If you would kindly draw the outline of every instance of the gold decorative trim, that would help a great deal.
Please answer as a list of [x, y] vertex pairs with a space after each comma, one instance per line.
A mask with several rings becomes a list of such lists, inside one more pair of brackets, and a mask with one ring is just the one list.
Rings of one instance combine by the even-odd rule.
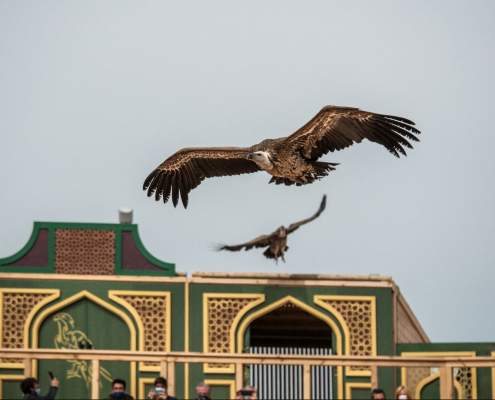
[[[371, 355], [374, 356], [377, 354], [377, 341], [376, 318], [376, 296], [350, 296], [328, 295], [314, 295], [314, 303], [331, 313], [339, 322], [344, 332], [344, 337], [345, 351], [347, 355], [359, 355], [357, 354], [351, 354], [350, 345], [352, 339], [352, 335], [347, 322], [343, 315], [334, 307], [326, 302], [330, 301], [346, 301], [350, 302], [353, 301], [368, 302], [370, 307], [371, 321]], [[346, 368], [346, 376], [371, 376], [371, 370], [353, 370], [350, 368]]]
[[[440, 372], [436, 372], [428, 377], [421, 381], [416, 388], [415, 392], [415, 396], [418, 396], [426, 385], [430, 383], [435, 380], [440, 378]], [[454, 386], [457, 391], [457, 399], [462, 400], [464, 399], [463, 394], [462, 387], [460, 383], [454, 379], [453, 384]], [[422, 398], [420, 397], [414, 397], [417, 398]]]
[[369, 389], [371, 393], [371, 383], [357, 382], [347, 382], [345, 386], [346, 399], [352, 399], [352, 390], [355, 389]]
[[[189, 328], [190, 306], [190, 299], [189, 301], [190, 292], [189, 281], [186, 280], [184, 290], [184, 330], [185, 334], [184, 343], [184, 351], [189, 353], [189, 345], [190, 335]], [[190, 383], [189, 375], [190, 371], [189, 367], [189, 363], [184, 363], [184, 398], [187, 399], [189, 398], [189, 381]]]
[[[126, 300], [121, 297], [126, 296], [147, 297], [155, 299], [164, 299], [165, 303], [165, 351], [169, 352], [171, 349], [171, 311], [172, 307], [171, 302], [171, 292], [145, 291], [131, 291], [111, 290], [109, 293], [109, 298], [124, 307], [133, 317], [138, 327], [139, 337], [139, 351], [145, 351], [145, 339], [147, 332], [147, 330], [138, 311]], [[148, 365], [144, 362], [139, 362], [139, 371], [160, 372], [160, 365]]]
[[[29, 332], [32, 320], [38, 311], [47, 304], [60, 297], [60, 289], [41, 289], [19, 288], [4, 288], [0, 290], [0, 312], [2, 315], [0, 315], [0, 344], [3, 339], [3, 308], [4, 298], [5, 294], [25, 294], [29, 295], [44, 294], [48, 296], [41, 300], [31, 309], [24, 322], [23, 333], [24, 331], [23, 344], [23, 348], [29, 348]], [[24, 363], [22, 359], [19, 363], [2, 363], [2, 359], [0, 359], [0, 368], [24, 369]]]
[[[492, 369], [492, 399], [495, 399], [495, 367], [493, 368]], [[492, 357], [495, 357], [495, 351], [492, 351], [491, 354]]]
[[139, 378], [139, 399], [147, 399], [148, 397], [148, 393], [146, 393], [145, 389], [145, 385], [148, 384], [154, 384], [155, 378]]
[[[331, 328], [336, 338], [336, 352], [338, 355], [342, 355], [342, 335], [336, 322], [326, 315], [297, 299], [289, 295], [251, 314], [246, 318], [238, 329], [237, 335], [238, 347], [238, 352], [241, 353], [244, 347], [244, 335], [247, 328], [251, 322], [261, 316], [266, 314], [279, 307], [287, 303], [290, 303], [300, 308], [319, 319], [327, 323]], [[344, 390], [343, 385], [343, 367], [336, 367], [337, 371], [337, 398], [343, 398], [343, 394]]]
[[235, 399], [236, 392], [235, 381], [236, 380], [223, 380], [211, 379], [207, 379], [203, 382], [211, 386], [228, 386], [230, 390], [230, 399]]
[[[448, 351], [444, 352], [439, 351], [435, 352], [402, 352], [401, 357], [426, 357], [430, 356], [435, 357], [435, 356], [456, 357], [476, 357], [476, 352], [472, 351], [460, 351], [456, 352]], [[424, 386], [439, 377], [441, 373], [437, 372], [419, 382], [414, 392], [414, 398], [420, 398], [420, 393]], [[477, 387], [477, 368], [471, 368], [472, 390], [472, 399], [477, 399], [478, 390]], [[401, 381], [403, 385], [407, 386], [407, 367], [401, 367]], [[463, 400], [463, 389], [459, 382], [454, 379], [454, 385], [458, 392], [458, 398]]]
[[[240, 320], [248, 311], [265, 301], [265, 296], [264, 294], [212, 293], [203, 293], [203, 348], [205, 352], [209, 352], [210, 348], [209, 343], [210, 345], [209, 326], [210, 328], [209, 319], [208, 307], [210, 299], [231, 299], [250, 300], [250, 302], [244, 305], [238, 312], [232, 320], [229, 331], [229, 341], [227, 345], [230, 353], [235, 353], [235, 333]], [[204, 373], [235, 373], [235, 368], [234, 364], [227, 365], [224, 367], [212, 367], [209, 363], [204, 363]], [[242, 352], [242, 348], [239, 352]]]
[[0, 375], [0, 398], [3, 398], [3, 381], [21, 381], [25, 379], [25, 376], [23, 375]]
[[[42, 323], [48, 316], [59, 310], [84, 298], [88, 299], [108, 310], [112, 313], [117, 315], [125, 322], [129, 329], [130, 335], [130, 351], [136, 351], [136, 330], [130, 318], [122, 311], [93, 294], [86, 290], [83, 290], [43, 311], [38, 317], [34, 323], [33, 328], [33, 335], [32, 348], [34, 349], [39, 347], [39, 330]], [[135, 383], [136, 379], [136, 362], [131, 362], [130, 365], [131, 372], [130, 392], [133, 397], [136, 397], [136, 387]], [[38, 363], [37, 360], [33, 360], [33, 376], [37, 376]]]

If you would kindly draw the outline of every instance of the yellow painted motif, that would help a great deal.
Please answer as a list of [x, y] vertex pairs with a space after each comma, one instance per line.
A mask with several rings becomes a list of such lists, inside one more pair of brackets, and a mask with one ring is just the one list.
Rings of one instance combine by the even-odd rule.
[[[59, 313], [53, 316], [53, 319], [56, 323], [58, 328], [58, 332], [54, 339], [54, 344], [57, 349], [71, 349], [75, 350], [84, 349], [94, 349], [93, 343], [84, 332], [75, 329], [75, 320], [67, 313]], [[66, 361], [72, 364], [72, 368], [67, 371], [67, 379], [78, 378], [82, 379], [85, 383], [87, 388], [89, 388], [92, 382], [92, 377], [93, 373], [92, 368], [92, 364], [90, 361], [80, 360], [68, 360]], [[102, 367], [100, 367], [100, 377], [110, 382], [113, 380], [109, 371]], [[100, 378], [100, 388], [103, 386]]]
[[[68, 298], [53, 305], [41, 313], [36, 319], [33, 324], [33, 333], [32, 348], [35, 349], [39, 347], [39, 334], [40, 328], [45, 319], [49, 316], [82, 299], [87, 299], [97, 304], [122, 319], [127, 326], [129, 330], [130, 337], [129, 350], [134, 351], [136, 350], [136, 330], [131, 320], [124, 312], [113, 306], [86, 290], [83, 290]], [[130, 375], [131, 375], [129, 392], [134, 397], [136, 397], [136, 362], [130, 362]], [[38, 364], [38, 360], [33, 360], [33, 376], [37, 376]]]

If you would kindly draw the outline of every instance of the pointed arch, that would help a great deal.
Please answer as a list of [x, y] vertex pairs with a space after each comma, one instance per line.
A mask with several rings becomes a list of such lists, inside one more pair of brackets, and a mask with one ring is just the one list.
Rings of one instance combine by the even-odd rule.
[[[274, 302], [251, 314], [240, 324], [239, 329], [237, 326], [233, 326], [233, 330], [237, 330], [237, 346], [238, 353], [242, 353], [244, 346], [244, 338], [246, 330], [250, 323], [261, 316], [266, 314], [288, 303], [290, 303], [300, 308], [329, 325], [336, 338], [336, 344], [335, 348], [336, 354], [341, 355], [343, 354], [343, 339], [342, 334], [337, 323], [328, 316], [319, 311], [307, 304], [289, 295]], [[343, 398], [343, 367], [337, 367], [337, 398]]]
[[[39, 331], [42, 324], [50, 315], [82, 299], [87, 299], [97, 304], [103, 308], [118, 316], [122, 319], [129, 329], [130, 337], [130, 351], [136, 351], [136, 329], [131, 319], [121, 310], [103, 300], [85, 289], [68, 298], [60, 302], [53, 305], [42, 312], [35, 321], [32, 328], [32, 349], [38, 348], [39, 338]], [[130, 391], [132, 396], [136, 397], [136, 362], [131, 362], [130, 365], [131, 374]], [[35, 359], [33, 362], [33, 373], [36, 377], [38, 365]]]

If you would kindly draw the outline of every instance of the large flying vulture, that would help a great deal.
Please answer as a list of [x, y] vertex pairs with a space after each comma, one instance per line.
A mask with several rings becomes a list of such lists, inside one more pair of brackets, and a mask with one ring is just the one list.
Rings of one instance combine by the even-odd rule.
[[419, 134], [412, 121], [399, 117], [372, 113], [349, 107], [326, 106], [311, 120], [290, 136], [274, 139], [267, 139], [251, 147], [198, 147], [181, 149], [163, 162], [144, 181], [143, 188], [149, 196], [155, 195], [157, 202], [161, 196], [165, 204], [171, 196], [175, 208], [181, 196], [183, 205], [187, 209], [189, 192], [196, 187], [206, 178], [236, 175], [264, 170], [272, 176], [270, 183], [300, 186], [311, 183], [324, 177], [339, 164], [317, 161], [320, 157], [330, 151], [341, 150], [366, 139], [382, 145], [395, 156], [406, 155], [404, 147], [413, 149], [408, 140], [419, 141], [414, 134]]
[[278, 259], [280, 256], [285, 263], [284, 254], [289, 248], [286, 246], [287, 236], [296, 230], [301, 226], [314, 220], [322, 213], [326, 205], [326, 195], [324, 195], [318, 211], [312, 217], [292, 224], [287, 229], [283, 226], [279, 227], [276, 231], [268, 235], [263, 235], [249, 242], [242, 244], [233, 246], [221, 245], [217, 246], [217, 250], [221, 250], [238, 251], [242, 249], [249, 250], [255, 247], [257, 248], [268, 247], [264, 253], [265, 257], [274, 259], [278, 265]]

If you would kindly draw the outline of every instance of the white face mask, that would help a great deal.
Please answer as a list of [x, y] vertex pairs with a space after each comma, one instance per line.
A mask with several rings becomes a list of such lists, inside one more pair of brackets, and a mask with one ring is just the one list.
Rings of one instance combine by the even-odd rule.
[[41, 391], [41, 388], [36, 388], [35, 391], [37, 395], [39, 395]]
[[403, 400], [407, 400], [408, 396], [407, 398], [407, 395], [400, 395], [399, 394], [398, 399]]

